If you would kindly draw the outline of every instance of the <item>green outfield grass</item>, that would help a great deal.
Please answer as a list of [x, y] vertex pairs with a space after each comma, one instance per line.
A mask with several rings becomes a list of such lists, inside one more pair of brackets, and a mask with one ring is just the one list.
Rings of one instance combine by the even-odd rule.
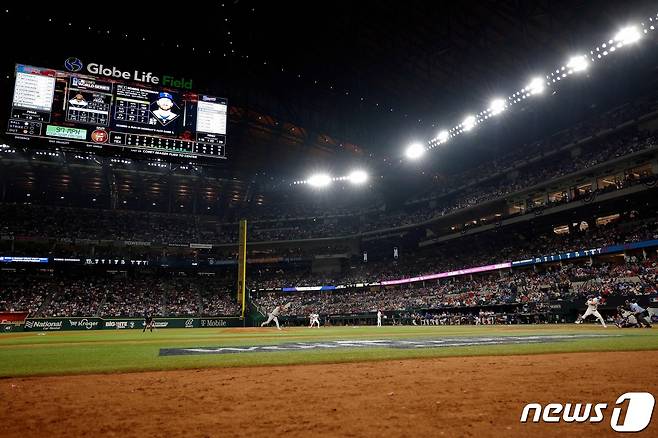
[[[271, 328], [255, 329], [164, 329], [151, 333], [143, 333], [139, 330], [0, 333], [0, 377], [17, 376], [98, 373], [194, 368], [325, 363], [430, 357], [488, 355], [535, 354], [547, 353], [636, 350], [658, 350], [658, 329], [618, 329], [612, 326], [607, 329], [592, 325], [569, 325], [508, 326], [368, 327], [324, 327], [320, 329], [291, 328], [280, 331]], [[615, 337], [581, 339], [533, 344], [497, 345], [431, 348], [418, 350], [383, 348], [340, 349], [258, 353], [241, 353], [221, 355], [179, 356], [159, 356], [159, 348], [270, 345], [280, 343], [367, 339], [437, 339], [441, 337], [509, 336], [548, 335], [551, 334], [609, 334]]]

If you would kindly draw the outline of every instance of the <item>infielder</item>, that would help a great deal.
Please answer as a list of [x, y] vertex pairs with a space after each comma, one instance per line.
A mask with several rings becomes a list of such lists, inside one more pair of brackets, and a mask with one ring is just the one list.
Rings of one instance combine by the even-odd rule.
[[263, 327], [267, 325], [272, 321], [274, 321], [278, 330], [282, 330], [281, 329], [278, 322], [278, 316], [279, 316], [281, 312], [285, 311], [289, 308], [291, 303], [286, 303], [288, 304], [276, 306], [272, 311], [273, 312], [268, 313], [268, 319], [260, 325]]
[[598, 305], [602, 303], [603, 300], [599, 297], [594, 297], [594, 295], [589, 295], [586, 303], [587, 305], [587, 309], [583, 315], [578, 317], [575, 324], [581, 324], [584, 320], [586, 318], [590, 315], [594, 315], [601, 323], [604, 328], [608, 328], [607, 327], [604, 320], [601, 315], [598, 311]]
[[316, 323], [318, 328], [320, 327], [319, 314], [313, 313], [309, 315], [310, 321], [309, 329], [310, 328], [312, 328]]

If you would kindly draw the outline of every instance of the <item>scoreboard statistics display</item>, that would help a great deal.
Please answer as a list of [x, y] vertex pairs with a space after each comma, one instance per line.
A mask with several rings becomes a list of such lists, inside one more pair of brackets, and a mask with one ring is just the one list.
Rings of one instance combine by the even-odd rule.
[[228, 104], [227, 99], [144, 83], [135, 83], [120, 79], [101, 77], [17, 64], [13, 98], [7, 133], [19, 138], [36, 138], [47, 139], [53, 144], [98, 148], [122, 148], [128, 151], [176, 157], [190, 157], [225, 158]]

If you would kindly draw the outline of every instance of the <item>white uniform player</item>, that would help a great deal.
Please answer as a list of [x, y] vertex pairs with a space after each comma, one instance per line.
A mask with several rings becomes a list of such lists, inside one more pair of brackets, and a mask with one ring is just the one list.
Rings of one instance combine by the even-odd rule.
[[312, 328], [316, 323], [318, 328], [320, 327], [319, 314], [313, 313], [309, 315], [310, 323], [309, 327]]
[[587, 302], [587, 309], [583, 315], [578, 317], [576, 321], [577, 324], [583, 323], [581, 322], [590, 315], [594, 315], [601, 323], [604, 328], [607, 327], [603, 318], [598, 311], [598, 306], [602, 301], [600, 297], [589, 296]]
[[380, 327], [381, 327], [382, 323], [381, 324], [382, 317], [382, 313], [379, 309], [377, 312], [377, 326]]
[[282, 311], [287, 310], [286, 306], [290, 306], [288, 304], [284, 306], [276, 306], [272, 312], [268, 313], [268, 319], [264, 322], [261, 325], [261, 327], [268, 325], [271, 321], [274, 321], [276, 325], [277, 329], [281, 330], [281, 329], [278, 322], [278, 317]]

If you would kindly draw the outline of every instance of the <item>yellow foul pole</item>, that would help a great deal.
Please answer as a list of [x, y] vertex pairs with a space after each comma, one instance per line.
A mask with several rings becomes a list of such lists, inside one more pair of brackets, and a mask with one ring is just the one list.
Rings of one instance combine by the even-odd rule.
[[246, 258], [247, 250], [246, 252], [247, 240], [247, 223], [246, 219], [241, 219], [239, 225], [239, 241], [238, 264], [237, 298], [238, 302], [241, 306], [241, 316], [244, 318], [246, 302]]

